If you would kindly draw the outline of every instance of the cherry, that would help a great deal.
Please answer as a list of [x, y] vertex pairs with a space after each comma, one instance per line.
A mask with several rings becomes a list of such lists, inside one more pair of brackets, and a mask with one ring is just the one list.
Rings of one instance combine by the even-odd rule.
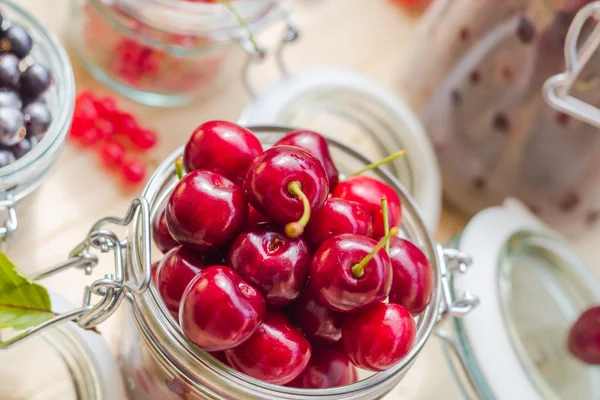
[[166, 216], [167, 225], [173, 238], [183, 245], [201, 251], [208, 251], [217, 249], [234, 239], [245, 223], [248, 211], [248, 206], [241, 189], [228, 179], [219, 174], [204, 170], [196, 170], [183, 177], [176, 186], [168, 201]]
[[182, 297], [179, 313], [179, 321], [185, 335], [190, 341], [203, 350], [214, 352], [233, 348], [239, 345], [250, 337], [260, 324], [265, 314], [265, 304], [261, 294], [249, 285], [233, 270], [224, 266], [212, 266], [203, 270], [189, 283]]
[[330, 344], [338, 342], [341, 338], [341, 328], [343, 319], [343, 315], [326, 307], [318, 300], [313, 292], [310, 288], [306, 288], [300, 297], [293, 303], [289, 307], [286, 311], [289, 316], [311, 343], [326, 344]]
[[288, 134], [277, 142], [273, 146], [287, 145], [299, 147], [305, 150], [317, 158], [323, 166], [329, 180], [329, 189], [332, 190], [336, 187], [339, 181], [339, 173], [331, 157], [327, 140], [321, 135], [315, 132], [305, 130], [295, 131]]
[[377, 304], [361, 314], [345, 319], [342, 331], [342, 340], [346, 353], [353, 364], [362, 369], [373, 371], [384, 371], [395, 365], [407, 355], [411, 349], [416, 335], [416, 326], [412, 316], [403, 306], [396, 304]]
[[596, 365], [600, 365], [600, 306], [595, 306], [585, 311], [574, 324], [571, 329], [568, 336], [568, 346], [571, 353], [576, 357], [587, 364]]
[[152, 224], [152, 231], [153, 239], [156, 245], [162, 253], [166, 253], [173, 248], [179, 245], [179, 243], [173, 239], [168, 229], [166, 219], [166, 207], [162, 207], [157, 213], [154, 218]]
[[157, 284], [157, 279], [156, 274], [157, 276], [158, 267], [160, 264], [161, 263], [157, 261], [157, 262], [152, 263], [151, 268], [151, 277], [152, 281], [156, 286]]
[[266, 223], [271, 222], [269, 218], [258, 212], [255, 208], [250, 205], [249, 206], [249, 210], [247, 220], [245, 226], [246, 229], [250, 228], [262, 223]]
[[319, 160], [304, 150], [294, 146], [277, 146], [269, 149], [255, 159], [244, 182], [244, 189], [249, 202], [258, 211], [279, 224], [286, 224], [286, 235], [293, 237], [300, 236], [309, 220], [311, 211], [319, 209], [324, 203], [328, 195], [329, 190], [327, 176]]
[[[310, 270], [310, 279], [309, 283], [320, 301], [326, 306], [335, 311], [346, 312], [355, 312], [360, 311], [374, 304], [381, 303], [388, 296], [392, 281], [392, 274], [390, 260], [383, 248], [387, 238], [382, 239], [379, 243], [367, 237], [353, 234], [344, 234], [327, 239], [314, 255]], [[399, 229], [393, 228], [390, 232], [389, 236], [397, 234]]]
[[162, 260], [158, 268], [157, 275], [157, 287], [162, 299], [169, 310], [177, 317], [182, 296], [187, 286], [195, 276], [208, 266], [202, 258], [189, 250], [179, 246], [169, 251]]
[[389, 212], [388, 219], [390, 227], [400, 226], [401, 217], [401, 202], [397, 193], [389, 186], [382, 182], [367, 176], [353, 176], [344, 181], [340, 182], [331, 195], [336, 198], [341, 198], [360, 203], [366, 207], [371, 214], [373, 219], [373, 237], [377, 239], [384, 236], [384, 228], [381, 204], [381, 199], [386, 197], [389, 207]]
[[311, 389], [321, 389], [337, 387], [351, 384], [357, 382], [358, 378], [357, 370], [351, 362], [341, 346], [337, 346], [330, 348], [314, 348], [311, 358], [307, 367], [299, 376], [287, 385], [291, 387]]
[[434, 283], [434, 277], [431, 265], [424, 253], [416, 246], [412, 243], [406, 240], [396, 237], [391, 237], [390, 244], [389, 255], [392, 267], [392, 285], [389, 296], [389, 301], [404, 306], [408, 311], [414, 315], [421, 313], [427, 306], [431, 300]]
[[288, 304], [298, 297], [306, 282], [311, 261], [311, 254], [307, 243], [302, 238], [288, 238], [280, 228], [270, 224], [261, 224], [239, 235], [231, 245], [227, 258], [228, 263], [241, 277], [260, 291], [264, 295], [267, 305], [274, 308], [280, 308]]
[[311, 346], [305, 337], [293, 327], [285, 315], [279, 312], [268, 312], [263, 322], [253, 335], [246, 341], [237, 347], [226, 351], [226, 356], [231, 366], [237, 370], [250, 376], [270, 383], [283, 385], [293, 380], [306, 368], [311, 356]]
[[208, 352], [208, 354], [209, 354], [216, 359], [226, 365], [229, 366], [226, 356], [224, 351], [218, 351], [216, 352]]
[[184, 156], [184, 163], [187, 170], [191, 171], [199, 169], [206, 169], [221, 174], [235, 183], [241, 185], [251, 164], [257, 156], [261, 154], [263, 150], [260, 142], [251, 131], [231, 122], [223, 121], [209, 121], [199, 126], [194, 132], [185, 147]]
[[319, 246], [329, 238], [337, 235], [349, 233], [367, 236], [371, 236], [372, 232], [372, 228], [371, 217], [366, 207], [357, 202], [336, 198], [329, 198], [324, 204], [322, 208], [314, 212], [309, 223], [306, 228], [304, 237], [315, 251]]

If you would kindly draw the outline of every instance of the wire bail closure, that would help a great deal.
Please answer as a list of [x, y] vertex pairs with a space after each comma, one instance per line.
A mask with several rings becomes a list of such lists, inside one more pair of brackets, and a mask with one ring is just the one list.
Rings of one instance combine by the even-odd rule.
[[600, 1], [596, 1], [583, 7], [575, 16], [569, 28], [566, 38], [564, 51], [566, 72], [550, 77], [545, 83], [543, 89], [543, 97], [551, 107], [557, 110], [600, 128], [600, 109], [576, 98], [569, 93], [580, 74], [600, 45], [600, 23], [596, 24], [588, 37], [578, 50], [579, 39], [586, 22], [592, 18], [600, 21]]
[[[35, 275], [31, 279], [35, 281], [40, 280], [68, 269], [75, 268], [83, 270], [86, 275], [91, 275], [94, 268], [98, 263], [98, 257], [89, 251], [95, 249], [103, 253], [114, 252], [115, 272], [93, 282], [90, 286], [86, 286], [81, 307], [58, 315], [47, 321], [5, 341], [0, 341], [0, 349], [7, 349], [58, 324], [70, 321], [74, 322], [83, 329], [92, 330], [114, 313], [125, 298], [133, 302], [134, 296], [144, 294], [151, 282], [151, 264], [150, 207], [147, 199], [143, 197], [137, 197], [131, 204], [124, 218], [110, 217], [103, 218], [93, 225], [85, 240], [72, 250], [68, 260]], [[129, 242], [125, 239], [121, 240], [114, 232], [104, 227], [111, 224], [125, 227], [130, 225], [137, 217], [141, 223], [141, 234], [139, 238], [132, 236], [141, 242], [139, 249], [142, 265], [141, 276], [128, 269], [126, 265], [133, 265], [126, 260], [133, 256], [129, 250]], [[102, 297], [99, 301], [92, 305], [92, 295]]]

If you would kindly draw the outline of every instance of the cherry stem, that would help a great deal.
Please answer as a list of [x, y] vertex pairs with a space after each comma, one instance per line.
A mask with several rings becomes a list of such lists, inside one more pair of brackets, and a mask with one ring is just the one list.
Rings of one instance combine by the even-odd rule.
[[300, 237], [303, 233], [305, 228], [309, 221], [311, 214], [311, 206], [309, 200], [302, 190], [299, 181], [293, 181], [288, 184], [287, 189], [290, 194], [298, 196], [302, 201], [304, 210], [302, 216], [298, 221], [289, 223], [285, 226], [285, 232], [288, 237], [293, 238]]
[[406, 151], [402, 150], [383, 159], [377, 162], [371, 164], [365, 167], [360, 170], [355, 172], [348, 176], [352, 177], [360, 175], [366, 172], [374, 169], [393, 161], [406, 155]]
[[176, 173], [179, 180], [181, 180], [182, 179], [184, 175], [183, 170], [183, 163], [181, 158], [179, 157], [177, 157], [175, 161]]
[[364, 274], [364, 270], [366, 266], [372, 259], [376, 254], [379, 251], [384, 247], [386, 242], [388, 242], [391, 237], [398, 234], [399, 230], [396, 226], [388, 232], [388, 234], [381, 239], [374, 248], [360, 263], [353, 266], [351, 270], [353, 274], [356, 278], [361, 278]]
[[[389, 229], [388, 209], [388, 205], [387, 198], [383, 197], [381, 200], [382, 214], [384, 226], [384, 235], [387, 237], [389, 233], [390, 227]], [[388, 239], [385, 243], [385, 250], [388, 254], [389, 256], [390, 242], [389, 237]]]
[[246, 30], [248, 35], [248, 39], [253, 46], [257, 54], [260, 54], [260, 47], [258, 43], [250, 26], [245, 18], [241, 15], [237, 9], [231, 2], [231, 0], [217, 0], [217, 2], [223, 5], [237, 20], [240, 25]]

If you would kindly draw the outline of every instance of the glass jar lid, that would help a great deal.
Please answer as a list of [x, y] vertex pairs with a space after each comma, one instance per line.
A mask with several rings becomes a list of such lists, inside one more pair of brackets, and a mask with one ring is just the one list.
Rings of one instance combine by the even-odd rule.
[[471, 255], [473, 259], [473, 267], [467, 273], [455, 277], [455, 287], [476, 288], [481, 301], [479, 307], [461, 319], [453, 321], [456, 337], [452, 344], [463, 362], [464, 372], [470, 384], [463, 387], [464, 392], [475, 393], [479, 398], [504, 400], [515, 399], [600, 399], [600, 369], [582, 364], [569, 354], [567, 344], [567, 336], [571, 325], [583, 311], [592, 305], [600, 303], [600, 284], [595, 276], [561, 239], [553, 234], [520, 203], [510, 200], [503, 206], [481, 211], [467, 226], [457, 241], [458, 249]]
[[[44, 399], [79, 400], [101, 400], [105, 399], [118, 400], [124, 399], [124, 389], [117, 364], [107, 344], [100, 334], [80, 329], [74, 323], [70, 322], [58, 326], [13, 347], [0, 351], [0, 373], [9, 385], [0, 386], [0, 398], [7, 400], [18, 399], [40, 400]], [[60, 313], [74, 309], [73, 305], [54, 293], [50, 293], [54, 312]]]
[[401, 150], [406, 150], [407, 156], [387, 164], [386, 168], [394, 174], [414, 198], [429, 229], [435, 231], [438, 225], [441, 207], [441, 186], [437, 162], [432, 148], [424, 129], [418, 119], [406, 104], [397, 96], [373, 81], [354, 72], [338, 68], [317, 68], [302, 70], [286, 76], [278, 82], [260, 93], [244, 110], [238, 122], [245, 125], [283, 125], [312, 129], [355, 148], [373, 160], [379, 160]]

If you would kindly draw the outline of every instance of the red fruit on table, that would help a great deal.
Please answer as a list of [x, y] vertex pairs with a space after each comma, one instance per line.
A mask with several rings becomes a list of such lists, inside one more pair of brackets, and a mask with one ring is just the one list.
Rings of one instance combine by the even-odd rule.
[[[385, 240], [378, 242], [364, 236], [349, 234], [345, 234], [330, 238], [322, 245], [314, 255], [310, 270], [310, 279], [309, 284], [317, 297], [323, 304], [334, 311], [345, 312], [357, 312], [384, 301], [388, 296], [392, 281], [392, 274], [390, 260], [383, 247]], [[397, 229], [392, 229], [393, 234], [397, 234]]]
[[193, 343], [201, 349], [212, 352], [234, 348], [249, 338], [261, 323], [265, 315], [265, 304], [264, 300], [258, 291], [249, 285], [233, 270], [224, 266], [212, 266], [205, 269], [192, 280], [183, 294], [179, 314], [179, 322], [186, 337]]
[[130, 139], [133, 144], [138, 148], [143, 150], [147, 150], [152, 148], [158, 143], [158, 139], [157, 135], [153, 131], [146, 129], [141, 129], [131, 133]]
[[574, 324], [571, 329], [568, 336], [568, 346], [571, 353], [576, 357], [585, 363], [593, 365], [600, 365], [600, 306], [596, 306], [589, 309], [582, 314]]
[[431, 300], [434, 283], [434, 275], [430, 262], [423, 252], [416, 246], [407, 240], [396, 237], [391, 237], [390, 243], [389, 255], [392, 267], [392, 284], [389, 296], [389, 301], [404, 306], [408, 311], [414, 315], [421, 313], [427, 306]]
[[416, 336], [416, 326], [412, 316], [403, 306], [396, 304], [378, 304], [361, 314], [345, 320], [342, 332], [342, 340], [345, 351], [353, 364], [362, 369], [373, 371], [383, 371], [392, 367], [402, 360], [411, 350]]
[[158, 268], [156, 277], [157, 287], [163, 301], [169, 310], [178, 320], [179, 307], [184, 292], [188, 285], [196, 275], [209, 266], [200, 256], [185, 248], [179, 246], [169, 251], [162, 260]]
[[307, 243], [302, 238], [290, 238], [286, 236], [283, 230], [271, 224], [262, 224], [242, 233], [235, 239], [230, 248], [227, 258], [228, 264], [246, 281], [262, 293], [268, 306], [274, 308], [280, 308], [288, 304], [298, 297], [306, 282], [311, 261], [311, 254]]
[[119, 143], [108, 140], [104, 145], [101, 151], [101, 159], [104, 165], [110, 168], [119, 167], [123, 165], [125, 156], [125, 148]]
[[343, 319], [343, 315], [326, 307], [317, 299], [312, 290], [306, 288], [298, 299], [286, 309], [287, 314], [293, 322], [307, 338], [311, 343], [327, 345], [338, 342], [341, 338], [341, 330]]
[[[255, 159], [247, 174], [244, 184], [244, 191], [249, 202], [259, 212], [280, 224], [288, 224], [285, 229], [288, 236], [300, 236], [310, 217], [310, 213], [322, 207], [328, 195], [329, 189], [327, 176], [319, 160], [304, 150], [294, 146], [278, 146], [267, 150]], [[293, 227], [292, 232], [288, 231], [289, 226]]]
[[216, 250], [234, 239], [245, 223], [248, 211], [248, 206], [241, 189], [228, 179], [216, 173], [204, 170], [198, 170], [187, 174], [178, 183], [169, 199], [166, 214], [167, 225], [173, 238], [183, 245], [202, 252]]
[[336, 346], [332, 347], [313, 347], [312, 356], [306, 369], [295, 379], [286, 386], [293, 387], [311, 389], [321, 389], [337, 387], [351, 384], [357, 382], [358, 378], [357, 370], [351, 362], [341, 346]]
[[166, 206], [160, 209], [155, 216], [152, 223], [152, 234], [154, 242], [158, 248], [163, 254], [166, 253], [173, 248], [179, 245], [179, 243], [173, 239], [168, 229], [166, 219]]
[[279, 312], [268, 312], [263, 322], [253, 335], [246, 341], [237, 347], [226, 351], [226, 356], [230, 366], [247, 375], [274, 384], [284, 385], [297, 377], [308, 365], [311, 355], [311, 346], [305, 337], [293, 327], [285, 315]]
[[287, 145], [299, 147], [305, 150], [314, 156], [320, 161], [324, 168], [328, 177], [330, 190], [333, 190], [337, 185], [339, 181], [339, 173], [331, 157], [327, 140], [321, 135], [315, 132], [303, 130], [299, 131], [295, 131], [288, 134], [277, 142], [273, 146]]
[[257, 156], [261, 154], [263, 150], [260, 142], [251, 131], [236, 124], [225, 121], [210, 121], [198, 126], [185, 146], [184, 157], [184, 164], [187, 171], [193, 171], [199, 169], [204, 169], [219, 173], [235, 183], [241, 185], [251, 164]]
[[372, 230], [371, 216], [366, 207], [359, 203], [337, 198], [329, 198], [324, 204], [322, 208], [314, 212], [309, 223], [306, 228], [304, 237], [310, 245], [313, 250], [317, 250], [319, 246], [332, 236], [343, 234], [355, 234], [367, 236], [371, 236]]
[[332, 197], [337, 198], [341, 198], [346, 200], [355, 201], [365, 206], [371, 214], [373, 223], [373, 238], [378, 239], [384, 236], [384, 228], [381, 204], [381, 199], [385, 197], [388, 203], [388, 219], [390, 228], [400, 225], [402, 213], [401, 208], [401, 202], [397, 193], [388, 185], [376, 179], [366, 176], [355, 176], [340, 182], [333, 192]]
[[122, 173], [123, 177], [127, 183], [136, 184], [141, 182], [144, 180], [146, 173], [146, 166], [140, 159], [132, 158], [126, 162], [122, 167]]

